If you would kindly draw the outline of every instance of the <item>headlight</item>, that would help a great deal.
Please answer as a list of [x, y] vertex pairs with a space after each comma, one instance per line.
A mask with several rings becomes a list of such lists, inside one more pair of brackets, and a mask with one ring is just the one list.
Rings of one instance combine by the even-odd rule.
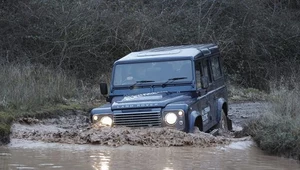
[[111, 117], [107, 116], [103, 116], [100, 121], [100, 124], [103, 126], [112, 126], [112, 122], [113, 122]]
[[165, 119], [166, 123], [170, 125], [174, 125], [176, 123], [177, 119], [177, 115], [175, 113], [171, 112], [170, 112], [165, 115]]
[[93, 115], [93, 120], [96, 121], [98, 120], [98, 116], [97, 115]]

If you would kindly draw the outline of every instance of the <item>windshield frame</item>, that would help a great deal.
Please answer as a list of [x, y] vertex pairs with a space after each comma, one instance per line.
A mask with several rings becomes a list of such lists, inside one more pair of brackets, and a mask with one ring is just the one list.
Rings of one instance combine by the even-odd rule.
[[[135, 84], [134, 87], [138, 87], [143, 88], [141, 87], [161, 86], [166, 82], [164, 81], [158, 81], [143, 83], [139, 83], [133, 82], [132, 84], [118, 85], [118, 84], [116, 85], [114, 84], [116, 75], [115, 76], [117, 66], [119, 65], [128, 64], [148, 63], [157, 62], [164, 62], [183, 61], [189, 61], [191, 62], [190, 67], [191, 65], [191, 79], [178, 81], [169, 82], [167, 85], [167, 86], [172, 85], [191, 84], [191, 86], [193, 82], [195, 82], [194, 64], [194, 60], [185, 58], [176, 58], [178, 59], [174, 59], [170, 60], [170, 59], [165, 60], [159, 59], [161, 60], [147, 60], [143, 61], [121, 62], [115, 63], [113, 69], [111, 83], [111, 88], [114, 89], [125, 88], [129, 88], [134, 84]], [[175, 78], [180, 77], [175, 75], [172, 77], [172, 76], [168, 78]], [[140, 81], [150, 81], [150, 79], [148, 80], [146, 76], [145, 79]]]

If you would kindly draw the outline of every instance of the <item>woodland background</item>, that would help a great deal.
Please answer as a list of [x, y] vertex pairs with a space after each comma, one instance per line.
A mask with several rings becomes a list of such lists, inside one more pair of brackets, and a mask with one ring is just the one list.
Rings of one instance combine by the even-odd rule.
[[163, 46], [187, 44], [214, 43], [218, 44], [221, 50], [229, 80], [242, 86], [268, 90], [270, 81], [279, 82], [282, 78], [295, 80], [299, 73], [300, 53], [300, 0], [294, 0], [164, 0], [35, 0], [0, 0], [0, 66], [9, 65], [40, 65], [57, 70], [62, 70], [83, 81], [97, 80], [99, 76], [110, 72], [113, 62], [130, 52], [154, 47]]

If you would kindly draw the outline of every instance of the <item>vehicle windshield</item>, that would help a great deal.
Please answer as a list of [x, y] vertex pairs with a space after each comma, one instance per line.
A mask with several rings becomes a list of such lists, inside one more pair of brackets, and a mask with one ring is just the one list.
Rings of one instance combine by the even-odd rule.
[[[114, 79], [113, 84], [114, 86], [139, 84], [160, 83], [165, 83], [170, 81], [170, 79], [176, 79], [179, 77], [186, 77], [172, 82], [173, 83], [177, 83], [184, 82], [192, 80], [192, 60], [179, 60], [177, 61], [168, 61], [150, 62], [140, 63], [120, 64], [116, 65], [114, 73]], [[144, 83], [138, 83], [142, 81]]]

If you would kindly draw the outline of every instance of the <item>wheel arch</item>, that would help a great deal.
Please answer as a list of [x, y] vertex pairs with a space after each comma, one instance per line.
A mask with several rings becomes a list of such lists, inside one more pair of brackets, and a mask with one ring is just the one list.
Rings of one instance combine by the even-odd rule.
[[200, 129], [198, 130], [203, 130], [203, 126], [202, 117], [199, 111], [194, 110], [194, 111], [191, 112], [189, 119], [189, 132], [192, 133], [194, 132], [194, 126], [196, 126]]
[[203, 131], [203, 125], [202, 116], [200, 115], [198, 116], [197, 117], [195, 120], [194, 126], [198, 127], [200, 131]]

